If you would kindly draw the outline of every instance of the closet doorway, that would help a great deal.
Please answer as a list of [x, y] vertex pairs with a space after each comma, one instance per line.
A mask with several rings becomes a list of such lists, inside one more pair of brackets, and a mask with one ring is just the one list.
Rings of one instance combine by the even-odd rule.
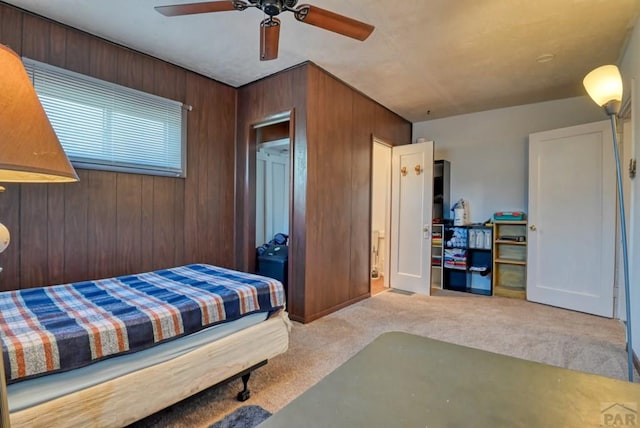
[[256, 224], [255, 243], [256, 247], [269, 242], [279, 233], [289, 236], [290, 186], [290, 156], [289, 117], [280, 121], [256, 125]]
[[371, 222], [371, 286], [370, 291], [372, 296], [389, 288], [389, 256], [390, 252], [389, 237], [391, 226], [391, 178], [392, 146], [374, 138], [373, 143], [372, 170]]

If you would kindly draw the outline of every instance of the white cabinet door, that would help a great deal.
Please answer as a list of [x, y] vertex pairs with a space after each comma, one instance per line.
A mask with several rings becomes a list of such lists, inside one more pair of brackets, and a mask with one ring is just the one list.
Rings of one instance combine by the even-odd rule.
[[431, 256], [431, 234], [433, 191], [433, 140], [422, 143], [393, 147], [392, 166], [391, 262], [391, 287], [407, 291], [428, 295], [430, 294]]
[[529, 219], [527, 281], [527, 300], [608, 317], [613, 316], [613, 288], [614, 280], [616, 199], [615, 170], [610, 122], [605, 121], [531, 134], [529, 141]]

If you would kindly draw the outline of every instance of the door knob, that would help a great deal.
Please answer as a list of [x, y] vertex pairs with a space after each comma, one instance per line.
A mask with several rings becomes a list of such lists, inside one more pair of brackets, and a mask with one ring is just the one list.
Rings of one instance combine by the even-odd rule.
[[536, 231], [537, 229], [535, 225], [531, 225], [530, 227], [529, 225], [529, 229], [532, 231]]

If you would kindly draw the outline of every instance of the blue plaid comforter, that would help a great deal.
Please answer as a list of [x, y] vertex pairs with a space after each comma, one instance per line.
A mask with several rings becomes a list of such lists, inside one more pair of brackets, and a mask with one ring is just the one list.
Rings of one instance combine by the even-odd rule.
[[209, 326], [226, 321], [232, 321], [250, 313], [274, 311], [285, 306], [284, 290], [281, 283], [272, 279], [204, 264], [194, 264], [174, 268], [139, 274], [39, 288], [5, 292], [0, 293], [0, 332], [7, 383], [43, 374], [77, 368], [114, 355], [145, 349], [160, 342], [195, 332]]

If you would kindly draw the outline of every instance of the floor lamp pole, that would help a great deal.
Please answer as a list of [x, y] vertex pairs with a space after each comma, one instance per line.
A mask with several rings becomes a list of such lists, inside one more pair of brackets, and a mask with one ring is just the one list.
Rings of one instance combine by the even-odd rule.
[[613, 136], [613, 146], [616, 164], [617, 183], [617, 187], [619, 206], [619, 217], [621, 229], [624, 280], [626, 317], [627, 355], [628, 353], [628, 378], [630, 382], [634, 381], [633, 351], [632, 340], [631, 312], [630, 299], [629, 269], [628, 262], [627, 236], [626, 227], [626, 220], [621, 170], [618, 142], [617, 138], [616, 115], [612, 113], [609, 114]]

